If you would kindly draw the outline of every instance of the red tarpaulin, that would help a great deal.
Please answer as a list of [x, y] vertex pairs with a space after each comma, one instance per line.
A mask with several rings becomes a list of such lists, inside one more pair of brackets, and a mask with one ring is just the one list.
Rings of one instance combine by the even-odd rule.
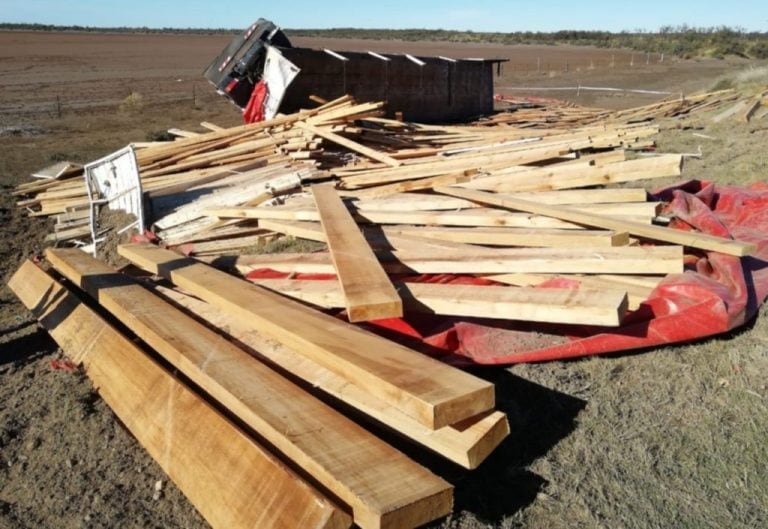
[[[768, 293], [768, 184], [756, 184], [750, 187], [717, 186], [708, 182], [692, 181], [653, 193], [655, 198], [669, 202], [664, 214], [675, 218], [673, 228], [689, 230], [693, 228], [709, 234], [757, 243], [758, 250], [754, 256], [742, 258], [712, 252], [686, 253], [685, 273], [670, 275], [663, 280], [639, 309], [629, 314], [618, 328], [594, 327], [413, 315], [404, 319], [371, 322], [376, 326], [422, 341], [445, 352], [448, 357], [483, 364], [506, 364], [564, 359], [690, 341], [726, 332], [745, 323], [754, 316]], [[489, 284], [492, 282], [472, 277], [440, 275], [399, 278], [408, 281]], [[539, 287], [563, 287], [577, 284], [568, 280], [552, 280]], [[269, 271], [256, 271], [250, 277], [286, 277]], [[321, 279], [329, 277], [303, 275], [296, 278]]]

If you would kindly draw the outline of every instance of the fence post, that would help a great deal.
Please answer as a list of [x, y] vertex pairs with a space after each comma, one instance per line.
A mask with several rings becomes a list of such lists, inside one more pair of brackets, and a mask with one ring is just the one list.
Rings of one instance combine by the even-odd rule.
[[192, 88], [192, 108], [196, 108], [196, 86], [194, 82], [193, 81]]
[[60, 97], [58, 94], [56, 97], [56, 104], [58, 120], [62, 118], [62, 111]]
[[540, 74], [541, 72], [541, 59], [539, 56], [537, 59], [537, 73]]

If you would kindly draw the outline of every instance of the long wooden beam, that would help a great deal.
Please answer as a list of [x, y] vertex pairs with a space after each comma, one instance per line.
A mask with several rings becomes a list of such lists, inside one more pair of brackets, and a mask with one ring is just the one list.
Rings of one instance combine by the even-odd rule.
[[384, 229], [385, 233], [391, 233], [397, 235], [408, 235], [430, 240], [447, 241], [479, 245], [502, 246], [549, 247], [600, 247], [625, 246], [629, 244], [629, 235], [625, 232], [597, 230], [545, 229], [509, 228], [474, 228], [431, 227], [427, 229], [410, 226], [394, 226]]
[[336, 192], [332, 184], [313, 185], [311, 191], [314, 198], [324, 234], [344, 296], [348, 320], [352, 322], [401, 317], [403, 313], [402, 301], [346, 206]]
[[[126, 276], [77, 249], [49, 249], [45, 255], [58, 271], [83, 288], [151, 347], [292, 461], [352, 508], [355, 523], [363, 528], [394, 528], [419, 526], [451, 511], [452, 487], [390, 446], [296, 386], [256, 359]], [[397, 487], [392, 486], [391, 479], [397, 479]]]
[[[469, 255], [465, 249], [445, 250], [437, 252], [432, 248], [424, 251], [412, 250], [376, 252], [387, 273], [462, 274], [553, 273], [558, 274], [663, 274], [683, 272], [683, 252], [681, 246], [665, 246], [647, 247], [625, 246], [623, 247], [555, 249], [549, 248], [531, 248], [497, 249], [492, 252], [483, 251]], [[286, 273], [334, 273], [335, 269], [327, 252], [307, 254], [273, 254], [240, 256], [234, 264], [242, 273], [261, 268], [267, 268]]]
[[[356, 210], [373, 211], [417, 211], [454, 210], [480, 207], [474, 202], [443, 195], [412, 193], [402, 193], [376, 199], [362, 199], [353, 203]], [[619, 188], [617, 189], [602, 189], [547, 191], [519, 193], [513, 193], [515, 197], [536, 202], [552, 204], [584, 204], [642, 202], [647, 199], [647, 192], [641, 188]]]
[[[619, 326], [627, 307], [627, 297], [625, 292], [617, 288], [610, 290], [595, 290], [564, 288], [538, 288], [418, 283], [406, 283], [400, 282], [395, 284], [409, 311], [443, 315], [571, 324], [587, 324], [609, 326]], [[344, 300], [337, 280], [253, 279], [255, 283], [278, 293], [325, 308], [342, 308]]]
[[147, 244], [121, 245], [118, 250], [121, 255], [138, 266], [166, 278], [197, 296], [221, 308], [268, 336], [294, 349], [334, 372], [367, 389], [374, 395], [434, 430], [452, 424], [492, 409], [494, 405], [494, 389], [492, 384], [337, 319], [311, 309], [199, 262]]
[[755, 244], [710, 235], [698, 232], [689, 232], [658, 226], [642, 224], [617, 218], [586, 213], [569, 207], [540, 204], [507, 196], [472, 190], [449, 187], [436, 189], [441, 193], [499, 207], [552, 217], [584, 225], [626, 232], [639, 237], [737, 256], [753, 255], [757, 248]]
[[475, 469], [509, 435], [509, 425], [505, 414], [498, 411], [487, 412], [457, 424], [434, 430], [427, 428], [395, 408], [370, 394], [365, 388], [350, 383], [345, 379], [289, 348], [265, 337], [226, 313], [195, 297], [159, 285], [155, 287], [161, 295], [186, 308], [193, 314], [220, 329], [226, 329], [226, 334], [248, 347], [249, 352], [277, 366], [290, 366], [290, 373], [305, 381], [311, 392], [316, 388], [353, 407], [399, 433], [457, 464], [469, 469]]
[[[415, 211], [387, 211], [359, 210], [354, 213], [355, 221], [378, 224], [407, 224], [444, 226], [537, 228], [584, 229], [582, 226], [550, 217], [510, 212], [488, 208], [474, 208], [455, 212], [441, 211], [437, 212]], [[205, 210], [205, 214], [222, 218], [244, 218], [307, 221], [319, 221], [319, 215], [314, 208], [299, 209], [278, 206], [274, 207], [250, 208], [210, 208]], [[651, 217], [615, 215], [637, 222], [643, 221], [650, 224]]]
[[81, 363], [103, 400], [211, 525], [214, 529], [293, 528], [343, 529], [351, 524], [350, 517], [289, 470], [263, 447], [248, 437], [201, 398], [148, 357], [135, 343], [125, 337], [31, 261], [26, 261], [7, 284], [74, 362]]
[[663, 278], [662, 276], [637, 278], [632, 276], [620, 276], [598, 275], [593, 276], [583, 275], [558, 275], [536, 274], [506, 274], [488, 276], [484, 278], [501, 283], [518, 286], [535, 286], [553, 280], [565, 280], [579, 283], [581, 288], [592, 289], [618, 289], [627, 292], [629, 310], [637, 310], [642, 303], [646, 301], [655, 287]]

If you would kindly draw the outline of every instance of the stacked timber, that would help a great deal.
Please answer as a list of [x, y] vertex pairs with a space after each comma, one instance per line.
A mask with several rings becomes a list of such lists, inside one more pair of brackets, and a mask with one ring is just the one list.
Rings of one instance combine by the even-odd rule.
[[743, 108], [748, 105], [734, 89], [687, 95], [682, 94], [649, 104], [624, 110], [611, 111], [603, 109], [584, 107], [571, 103], [553, 99], [537, 98], [514, 98], [497, 95], [497, 99], [506, 111], [476, 121], [477, 126], [496, 126], [500, 125], [531, 128], [568, 128], [604, 122], [631, 123], [666, 118], [677, 118], [700, 112], [712, 111], [736, 100], [744, 101]]
[[[87, 307], [78, 296], [28, 260], [8, 283], [75, 362], [82, 364], [106, 401], [214, 527], [326, 527], [399, 528], [416, 527], [448, 514], [452, 506], [452, 486], [319, 399], [320, 394], [330, 395], [375, 421], [466, 468], [477, 467], [509, 432], [505, 415], [494, 410], [494, 385], [407, 348], [173, 252], [148, 245], [121, 246], [121, 253], [139, 266], [163, 276], [189, 293], [145, 284], [76, 249], [49, 250], [45, 255], [55, 270], [98, 302], [100, 310]], [[132, 333], [126, 336], [108, 324], [98, 310], [111, 313]], [[232, 342], [202, 323], [232, 329]], [[232, 425], [216, 409], [223, 407], [245, 427]], [[178, 380], [167, 369], [180, 372], [197, 390]], [[131, 340], [140, 337], [142, 347]]]
[[[63, 283], [32, 262], [24, 263], [8, 284], [76, 364], [81, 364], [106, 402], [214, 528], [411, 528], [451, 513], [453, 486], [369, 431], [382, 429], [467, 469], [477, 468], [509, 434], [508, 418], [496, 408], [493, 384], [369, 331], [356, 323], [423, 316], [553, 325], [566, 337], [575, 327], [615, 328], [644, 303], [667, 274], [682, 273], [685, 249], [743, 256], [755, 251], [753, 244], [665, 227], [661, 203], [652, 201], [638, 182], [681, 175], [683, 155], [649, 152], [660, 125], [643, 121], [649, 116], [679, 115], [722, 104], [730, 95], [722, 93], [659, 103], [621, 114], [564, 107], [544, 117], [531, 110], [511, 120], [461, 125], [424, 125], [381, 118], [382, 103], [358, 104], [346, 96], [313, 109], [259, 123], [226, 129], [205, 123], [206, 133], [173, 129], [176, 141], [136, 145], [136, 157], [157, 245], [146, 241], [118, 246], [117, 252], [134, 266], [126, 273], [73, 248], [48, 249], [46, 259]], [[90, 210], [80, 168], [68, 165], [15, 191], [31, 215], [57, 217], [52, 242], [77, 241], [88, 228]], [[312, 240], [319, 251], [287, 253], [252, 251], [269, 238]]]

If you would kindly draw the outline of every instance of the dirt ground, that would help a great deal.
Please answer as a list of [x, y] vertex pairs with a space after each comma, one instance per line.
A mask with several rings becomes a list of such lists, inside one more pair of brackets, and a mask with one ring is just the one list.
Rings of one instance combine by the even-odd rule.
[[[174, 126], [195, 130], [200, 120], [231, 126], [240, 120], [234, 108], [213, 94], [199, 73], [228, 37], [63, 35], [0, 33], [0, 302], [0, 528], [205, 528], [205, 522], [105, 406], [81, 372], [69, 369], [58, 349], [4, 285], [23, 258], [41, 254], [48, 221], [27, 218], [14, 208], [9, 192], [32, 171], [62, 158], [85, 162]], [[402, 442], [391, 441], [456, 485], [456, 514], [431, 526], [440, 529], [539, 528], [755, 528], [768, 526], [768, 386], [768, 314], [764, 309], [748, 327], [732, 334], [696, 344], [662, 348], [640, 353], [476, 371], [497, 383], [499, 408], [508, 414], [513, 434], [491, 458], [476, 472], [464, 472]], [[700, 145], [705, 157], [687, 163], [684, 176], [730, 183], [766, 181], [768, 120], [747, 125], [702, 123], [707, 140], [685, 130], [666, 130], [659, 138], [661, 151], [694, 153]], [[662, 71], [657, 78], [628, 79], [600, 67], [590, 71], [595, 82], [631, 82], [645, 88], [710, 87], [724, 72], [744, 66], [737, 62], [684, 63], [689, 74], [679, 80]], [[393, 46], [411, 53], [494, 56], [496, 48], [425, 43], [380, 43], [364, 42], [325, 43], [336, 50], [356, 46], [387, 52]], [[143, 105], [117, 108], [131, 91], [147, 95]], [[151, 95], [155, 88], [177, 99], [160, 104]], [[529, 74], [512, 77], [506, 69], [504, 75], [519, 85], [530, 82]], [[53, 103], [57, 94], [63, 105], [61, 117]], [[155, 495], [156, 482], [162, 481], [162, 494]]]

